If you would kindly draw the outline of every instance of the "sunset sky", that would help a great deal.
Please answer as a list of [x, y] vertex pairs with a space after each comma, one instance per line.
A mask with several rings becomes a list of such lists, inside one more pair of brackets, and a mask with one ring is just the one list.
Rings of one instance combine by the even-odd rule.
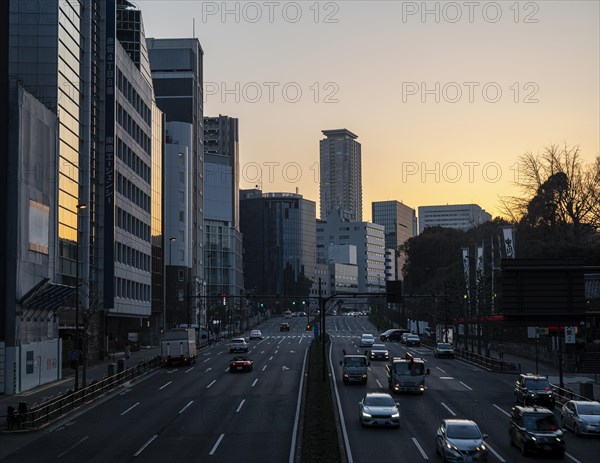
[[[139, 0], [134, 3], [142, 10], [147, 38], [193, 37], [195, 17], [195, 34], [204, 49], [205, 115], [226, 115], [239, 118], [240, 138], [241, 189], [261, 185], [264, 191], [294, 192], [297, 187], [304, 198], [319, 201], [318, 177], [319, 143], [324, 129], [346, 128], [358, 135], [362, 148], [363, 218], [371, 220], [371, 201], [398, 200], [412, 207], [452, 203], [477, 203], [495, 216], [498, 212], [500, 196], [518, 193], [512, 184], [518, 172], [518, 157], [525, 152], [538, 152], [551, 143], [578, 145], [588, 163], [600, 154], [600, 38], [598, 1], [478, 2], [420, 2], [380, 1], [220, 2]], [[260, 182], [257, 167], [263, 169]]]

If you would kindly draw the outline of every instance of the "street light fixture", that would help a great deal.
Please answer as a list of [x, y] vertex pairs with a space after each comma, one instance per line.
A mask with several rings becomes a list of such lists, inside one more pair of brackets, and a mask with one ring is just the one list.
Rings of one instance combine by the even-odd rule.
[[75, 304], [75, 333], [77, 356], [77, 360], [75, 363], [75, 378], [74, 389], [79, 390], [79, 364], [81, 360], [81, 337], [79, 331], [79, 258], [79, 214], [80, 210], [84, 209], [88, 206], [83, 203], [76, 204], [77, 214], [77, 223], [76, 240], [75, 255], [76, 261]]

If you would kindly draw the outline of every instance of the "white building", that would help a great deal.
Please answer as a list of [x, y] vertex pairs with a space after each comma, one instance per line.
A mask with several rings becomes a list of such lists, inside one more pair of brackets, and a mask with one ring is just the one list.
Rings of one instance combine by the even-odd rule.
[[479, 206], [475, 204], [459, 204], [457, 205], [448, 205], [422, 206], [418, 207], [418, 213], [419, 233], [423, 232], [425, 228], [436, 226], [464, 230], [468, 230], [492, 219], [492, 216]]

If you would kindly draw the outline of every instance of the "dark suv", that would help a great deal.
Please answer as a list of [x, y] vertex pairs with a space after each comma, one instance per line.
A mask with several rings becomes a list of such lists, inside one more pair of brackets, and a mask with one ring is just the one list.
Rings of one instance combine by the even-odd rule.
[[523, 455], [533, 452], [540, 453], [553, 453], [562, 458], [565, 452], [565, 443], [563, 434], [553, 413], [546, 408], [534, 406], [533, 407], [513, 406], [509, 426], [510, 443], [520, 449]]
[[553, 408], [555, 404], [555, 397], [546, 376], [540, 376], [529, 373], [527, 374], [520, 374], [515, 384], [514, 394], [515, 402], [525, 405], [539, 405], [551, 408]]
[[380, 340], [383, 341], [400, 341], [402, 334], [408, 332], [408, 330], [406, 329], [390, 329], [380, 334]]

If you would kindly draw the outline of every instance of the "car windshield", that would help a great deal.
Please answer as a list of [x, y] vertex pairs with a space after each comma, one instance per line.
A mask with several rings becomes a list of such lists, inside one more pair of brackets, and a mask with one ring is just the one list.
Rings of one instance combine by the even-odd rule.
[[245, 343], [245, 340], [241, 339], [233, 339], [232, 342], [234, 344], [241, 344]]
[[596, 404], [591, 403], [589, 404], [579, 404], [578, 403], [577, 408], [579, 415], [600, 415], [600, 403], [596, 403]]
[[534, 390], [549, 390], [550, 388], [548, 381], [546, 378], [531, 378], [525, 380], [525, 386], [527, 389]]
[[481, 433], [477, 427], [473, 425], [465, 424], [454, 424], [447, 427], [447, 437], [454, 439], [481, 439]]
[[364, 340], [374, 340], [374, 337], [371, 335], [363, 335], [362, 338]]
[[424, 374], [424, 364], [420, 363], [403, 362], [399, 362], [394, 365], [394, 373], [397, 375], [406, 375], [419, 376]]
[[450, 349], [452, 348], [450, 344], [443, 343], [439, 343], [437, 347], [439, 348], [437, 349]]
[[372, 350], [386, 350], [386, 346], [382, 344], [375, 344], [372, 346]]
[[542, 415], [527, 415], [523, 416], [523, 425], [527, 430], [536, 431], [554, 431], [558, 429], [557, 422], [553, 414], [544, 414]]
[[345, 359], [345, 362], [346, 366], [353, 367], [361, 367], [366, 365], [366, 361], [365, 358], [361, 357], [349, 357]]
[[369, 406], [373, 406], [392, 407], [396, 405], [392, 397], [388, 396], [366, 396], [364, 402], [365, 405]]

